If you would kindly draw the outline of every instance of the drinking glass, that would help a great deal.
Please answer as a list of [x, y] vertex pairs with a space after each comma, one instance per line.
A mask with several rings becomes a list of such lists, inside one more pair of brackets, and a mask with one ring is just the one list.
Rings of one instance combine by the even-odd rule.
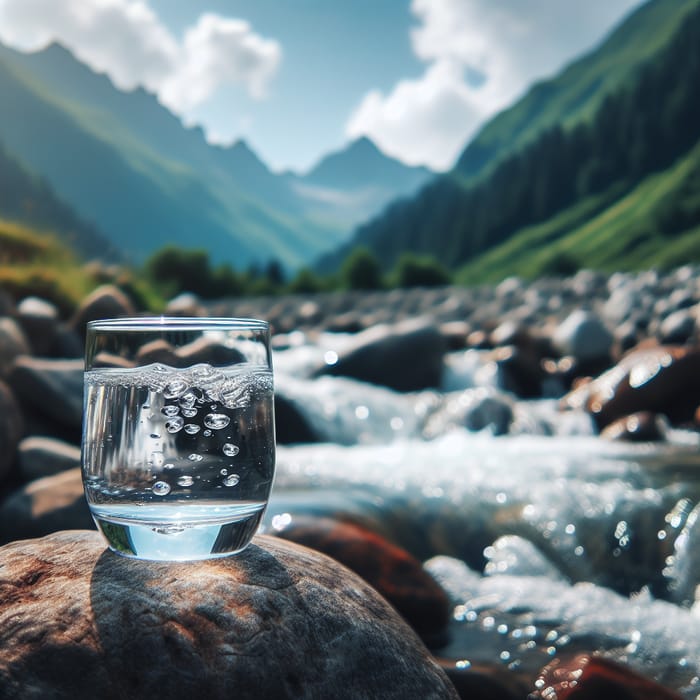
[[161, 560], [195, 560], [238, 553], [248, 545], [263, 516], [273, 481], [275, 460], [273, 380], [268, 323], [256, 319], [151, 317], [96, 320], [87, 325], [82, 456], [83, 487], [93, 518], [112, 550], [130, 557]]

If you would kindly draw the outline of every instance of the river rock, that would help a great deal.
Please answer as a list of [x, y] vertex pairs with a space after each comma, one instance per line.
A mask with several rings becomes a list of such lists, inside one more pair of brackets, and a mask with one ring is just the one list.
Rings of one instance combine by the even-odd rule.
[[165, 310], [165, 314], [169, 316], [188, 317], [197, 317], [206, 316], [206, 310], [198, 296], [189, 292], [184, 292], [171, 299], [167, 304]]
[[16, 320], [8, 317], [2, 317], [0, 320], [0, 377], [5, 376], [13, 362], [18, 356], [30, 353], [30, 347], [29, 342], [23, 330]]
[[22, 406], [27, 420], [28, 433], [35, 434], [39, 431], [31, 429], [35, 420], [43, 418], [50, 422], [71, 430], [76, 439], [71, 441], [78, 443], [80, 436], [82, 413], [84, 364], [80, 359], [65, 360], [43, 359], [26, 356], [20, 356], [15, 362], [10, 371], [7, 380]]
[[275, 533], [279, 536], [324, 553], [357, 573], [388, 600], [426, 642], [432, 645], [444, 642], [449, 616], [449, 605], [446, 593], [411, 554], [390, 542], [380, 535], [354, 523], [342, 522], [331, 518], [295, 516]]
[[315, 372], [315, 376], [332, 375], [348, 376], [363, 381], [389, 387], [399, 391], [416, 391], [439, 386], [442, 374], [443, 359], [446, 349], [446, 342], [439, 329], [431, 320], [414, 319], [393, 325], [379, 324], [357, 334], [351, 343], [340, 352], [337, 362], [331, 365], [325, 365]]
[[437, 657], [436, 659], [457, 690], [459, 697], [465, 700], [522, 700], [527, 697], [528, 687], [517, 675], [501, 667], [483, 664], [474, 664], [460, 660], [454, 660]]
[[608, 659], [587, 654], [580, 654], [568, 660], [556, 659], [546, 666], [535, 683], [536, 690], [528, 697], [534, 700], [620, 700], [681, 700], [681, 696], [627, 667]]
[[55, 305], [37, 297], [27, 297], [20, 302], [17, 307], [17, 319], [29, 341], [33, 354], [43, 357], [51, 356], [55, 344], [58, 331], [59, 313]]
[[0, 507], [0, 543], [43, 536], [63, 529], [89, 529], [94, 527], [84, 494], [79, 467], [34, 481], [9, 496]]
[[135, 315], [135, 309], [131, 301], [122, 290], [115, 286], [107, 284], [97, 288], [82, 301], [71, 320], [71, 327], [78, 333], [81, 338], [85, 338], [85, 331], [88, 321], [131, 316]]
[[662, 417], [650, 411], [642, 411], [618, 419], [606, 426], [601, 432], [601, 437], [612, 440], [631, 442], [658, 442], [666, 440], [666, 423]]
[[80, 447], [57, 439], [38, 436], [32, 436], [26, 438], [19, 443], [18, 452], [18, 462], [19, 470], [22, 481], [27, 482], [62, 472], [80, 465], [81, 455]]
[[294, 400], [284, 396], [281, 392], [276, 390], [274, 396], [276, 441], [280, 444], [318, 443], [322, 441], [321, 437], [312, 426]]
[[592, 381], [568, 394], [563, 398], [563, 406], [573, 408], [585, 407], [592, 414], [600, 430], [619, 418], [643, 411], [648, 411], [663, 414], [674, 424], [692, 421], [700, 400], [700, 347], [654, 346], [631, 351], [616, 365]]
[[61, 532], [42, 539], [8, 544], [0, 552], [0, 695], [9, 700], [31, 697], [86, 699], [95, 697], [140, 699], [205, 697], [212, 700], [235, 698], [435, 699], [457, 699], [456, 691], [410, 628], [366, 582], [327, 557], [279, 539], [260, 536], [240, 555], [192, 563], [145, 562], [121, 557], [107, 550], [98, 533]]
[[0, 379], [0, 483], [6, 478], [14, 464], [18, 445], [24, 430], [24, 423], [20, 408], [10, 387]]
[[579, 309], [573, 312], [559, 325], [554, 334], [553, 342], [562, 355], [571, 355], [581, 362], [594, 363], [609, 360], [613, 342], [613, 336], [600, 318], [592, 312]]
[[696, 326], [696, 321], [692, 312], [685, 307], [671, 313], [663, 319], [659, 325], [657, 333], [660, 342], [666, 344], [681, 344], [686, 342], [693, 336]]

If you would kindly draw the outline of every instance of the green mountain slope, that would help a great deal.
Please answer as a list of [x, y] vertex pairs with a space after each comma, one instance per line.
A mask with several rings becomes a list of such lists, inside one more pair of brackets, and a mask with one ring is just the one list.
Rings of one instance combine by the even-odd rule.
[[[700, 137], [700, 0], [671, 5], [665, 0], [657, 0], [638, 11], [645, 17], [651, 10], [672, 12], [677, 21], [657, 22], [663, 41], [657, 38], [658, 49], [614, 90], [603, 96], [595, 113], [573, 125], [558, 122], [504, 157], [468, 185], [453, 174], [430, 183], [413, 199], [393, 205], [382, 216], [359, 229], [351, 245], [361, 244], [373, 250], [386, 268], [394, 264], [404, 250], [432, 255], [454, 269], [500, 245], [522, 230], [552, 221], [552, 227], [545, 227], [550, 244], [580, 222], [569, 218], [574, 215], [592, 216], [652, 174], [664, 171], [689, 152]], [[624, 37], [619, 50], [625, 55], [637, 27], [642, 26], [641, 37], [650, 41], [648, 22], [640, 23], [638, 12], [612, 36]], [[602, 48], [606, 61], [613, 61], [612, 38]], [[559, 92], [555, 80], [547, 87], [554, 103]], [[348, 251], [349, 245], [329, 261], [336, 262]], [[668, 27], [675, 26], [675, 33], [667, 37]], [[587, 60], [596, 63], [591, 55]]]

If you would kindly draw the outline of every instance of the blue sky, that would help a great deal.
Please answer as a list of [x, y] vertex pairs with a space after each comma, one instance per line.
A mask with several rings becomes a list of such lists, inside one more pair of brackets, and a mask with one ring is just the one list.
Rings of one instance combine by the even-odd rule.
[[535, 80], [551, 75], [565, 64], [596, 44], [623, 16], [641, 3], [636, 0], [282, 0], [0, 0], [0, 41], [23, 50], [35, 50], [58, 39], [88, 65], [109, 75], [119, 88], [146, 87], [187, 124], [201, 124], [211, 142], [228, 143], [243, 137], [272, 168], [305, 170], [325, 154], [361, 135], [369, 135], [383, 151], [410, 164], [426, 164], [440, 171], [449, 167], [484, 121], [518, 97]]

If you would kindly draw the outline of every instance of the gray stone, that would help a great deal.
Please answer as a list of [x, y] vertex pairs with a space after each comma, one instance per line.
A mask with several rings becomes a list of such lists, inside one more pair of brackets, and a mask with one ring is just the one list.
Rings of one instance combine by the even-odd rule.
[[667, 344], [681, 344], [687, 342], [692, 336], [696, 328], [696, 321], [691, 310], [683, 308], [671, 313], [663, 319], [659, 326], [657, 334], [660, 342]]
[[85, 498], [79, 468], [75, 468], [32, 482], [9, 496], [0, 506], [0, 543], [43, 536], [61, 530], [95, 528]]
[[282, 540], [260, 536], [240, 555], [193, 563], [146, 562], [120, 557], [106, 550], [98, 533], [62, 532], [46, 538], [10, 544], [0, 549], [0, 693], [3, 698], [123, 698], [138, 699], [203, 697], [213, 700], [235, 698], [331, 698], [339, 700], [457, 699], [455, 689], [411, 629], [385, 601], [358, 576], [323, 555]]
[[30, 353], [30, 346], [28, 341], [24, 332], [16, 320], [8, 317], [2, 317], [0, 320], [0, 377], [6, 375], [14, 359], [20, 355]]
[[18, 304], [17, 311], [17, 319], [28, 339], [34, 355], [45, 357], [51, 356], [58, 335], [59, 317], [57, 308], [49, 302], [36, 297], [27, 297]]
[[589, 362], [609, 359], [613, 342], [613, 335], [595, 313], [580, 310], [576, 310], [569, 315], [558, 327], [554, 333], [553, 342], [562, 355], [570, 355], [582, 362]]
[[4, 480], [13, 466], [16, 458], [17, 446], [23, 433], [24, 423], [20, 408], [10, 388], [0, 379], [0, 483]]
[[62, 472], [80, 465], [81, 453], [80, 447], [60, 440], [46, 437], [32, 436], [21, 441], [18, 448], [18, 463], [20, 475], [24, 482], [30, 481]]

